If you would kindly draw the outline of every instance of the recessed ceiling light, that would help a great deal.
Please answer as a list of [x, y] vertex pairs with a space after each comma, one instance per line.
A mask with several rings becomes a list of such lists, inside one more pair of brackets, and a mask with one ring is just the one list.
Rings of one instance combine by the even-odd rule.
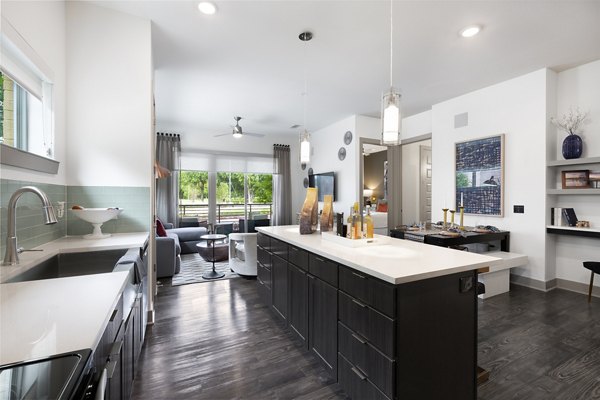
[[209, 2], [199, 2], [198, 7], [199, 11], [207, 15], [212, 15], [216, 13], [216, 7], [213, 3]]
[[463, 37], [467, 38], [472, 37], [478, 34], [481, 30], [481, 26], [479, 25], [472, 25], [466, 27], [460, 31], [460, 35]]

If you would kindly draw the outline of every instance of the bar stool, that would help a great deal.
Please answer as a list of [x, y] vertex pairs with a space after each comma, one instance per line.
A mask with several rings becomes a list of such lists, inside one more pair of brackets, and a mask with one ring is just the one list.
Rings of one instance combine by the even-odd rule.
[[593, 287], [594, 278], [594, 274], [600, 274], [600, 262], [588, 261], [584, 262], [583, 263], [584, 268], [591, 270], [591, 277], [590, 281], [588, 299], [588, 303], [591, 302]]

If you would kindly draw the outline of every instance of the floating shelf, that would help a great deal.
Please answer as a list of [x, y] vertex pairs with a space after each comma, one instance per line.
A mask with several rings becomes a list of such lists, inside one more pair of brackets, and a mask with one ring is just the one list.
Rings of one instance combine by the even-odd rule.
[[547, 233], [566, 235], [577, 236], [589, 237], [600, 238], [600, 229], [596, 228], [582, 228], [572, 227], [560, 226], [546, 225]]
[[596, 188], [586, 188], [584, 189], [547, 189], [546, 193], [550, 195], [600, 195], [600, 189]]
[[590, 157], [588, 158], [583, 158], [564, 160], [560, 160], [548, 161], [547, 164], [548, 167], [561, 166], [584, 165], [587, 164], [595, 164], [600, 163], [600, 157]]

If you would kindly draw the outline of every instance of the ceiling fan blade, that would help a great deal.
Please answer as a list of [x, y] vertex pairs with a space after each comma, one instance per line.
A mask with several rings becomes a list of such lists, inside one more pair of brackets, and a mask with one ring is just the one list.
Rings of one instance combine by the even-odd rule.
[[254, 133], [244, 132], [243, 135], [246, 136], [246, 135], [249, 136], [256, 137], [261, 138], [259, 137], [263, 137], [266, 135], [262, 134]]
[[223, 134], [213, 135], [213, 137], [214, 137], [229, 136], [227, 135], [231, 136], [233, 134], [231, 133], [225, 133]]

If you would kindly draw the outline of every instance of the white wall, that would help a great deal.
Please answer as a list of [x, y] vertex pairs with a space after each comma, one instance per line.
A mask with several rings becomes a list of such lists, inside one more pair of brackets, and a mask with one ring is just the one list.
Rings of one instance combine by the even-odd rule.
[[[582, 157], [600, 157], [600, 60], [584, 65], [561, 72], [557, 77], [557, 115], [560, 116], [568, 112], [569, 108], [579, 106], [582, 111], [590, 110], [589, 123], [585, 125], [581, 135], [584, 145], [584, 151]], [[556, 278], [589, 284], [590, 272], [582, 267], [582, 261], [600, 261], [599, 243], [597, 239], [591, 238], [549, 235], [549, 240], [554, 240], [556, 256]], [[557, 200], [557, 207], [574, 207], [579, 220], [589, 220], [595, 228], [600, 227], [600, 198], [596, 196], [575, 195], [577, 196], [560, 196]], [[564, 132], [555, 132], [557, 145], [555, 150], [554, 159], [562, 159], [560, 147], [565, 136]], [[582, 169], [600, 170], [600, 165], [581, 166]], [[600, 282], [596, 278], [596, 286], [600, 286]]]
[[401, 139], [404, 140], [432, 133], [432, 112], [433, 111], [429, 110], [424, 112], [404, 118], [402, 120], [402, 124]]
[[[546, 138], [546, 69], [538, 71], [464, 95], [433, 106], [432, 111], [432, 137], [433, 179], [432, 220], [441, 220], [444, 201], [454, 208], [455, 180], [454, 147], [456, 142], [505, 133], [505, 170], [504, 217], [465, 216], [465, 225], [488, 224], [511, 231], [511, 251], [529, 255], [529, 266], [513, 269], [513, 273], [542, 281], [546, 281], [545, 254], [545, 244]], [[454, 129], [454, 115], [465, 112], [469, 113], [469, 123], [466, 127]], [[516, 204], [525, 206], [525, 214], [514, 214], [511, 207]]]
[[50, 68], [54, 74], [53, 91], [55, 129], [54, 148], [55, 159], [61, 163], [57, 175], [46, 174], [3, 165], [1, 167], [1, 177], [6, 179], [65, 185], [66, 181], [67, 160], [66, 153], [66, 84], [65, 3], [57, 1], [42, 1], [36, 2], [14, 1], [1, 1], [0, 6], [0, 12], [21, 35]]
[[68, 74], [67, 97], [68, 114], [67, 119], [68, 138], [67, 145], [67, 160], [68, 166], [67, 181], [69, 185], [102, 186], [151, 186], [152, 89], [151, 26], [150, 21], [83, 2], [67, 2], [67, 70]]
[[421, 221], [423, 219], [420, 214], [420, 146], [426, 146], [431, 147], [431, 140], [426, 140], [402, 145], [402, 224], [410, 224]]
[[[358, 141], [355, 134], [356, 120], [356, 116], [351, 116], [314, 132], [311, 136], [311, 147], [312, 151], [310, 164], [307, 166], [313, 169], [314, 173], [335, 172], [336, 180], [336, 196], [333, 206], [335, 212], [343, 212], [347, 214], [350, 208], [357, 199], [358, 175], [356, 171], [358, 162], [357, 155], [357, 148], [355, 145]], [[344, 144], [343, 138], [346, 131], [351, 131], [354, 137], [352, 142], [349, 146]], [[346, 157], [342, 162], [338, 158], [338, 150], [342, 147], [346, 148]]]

